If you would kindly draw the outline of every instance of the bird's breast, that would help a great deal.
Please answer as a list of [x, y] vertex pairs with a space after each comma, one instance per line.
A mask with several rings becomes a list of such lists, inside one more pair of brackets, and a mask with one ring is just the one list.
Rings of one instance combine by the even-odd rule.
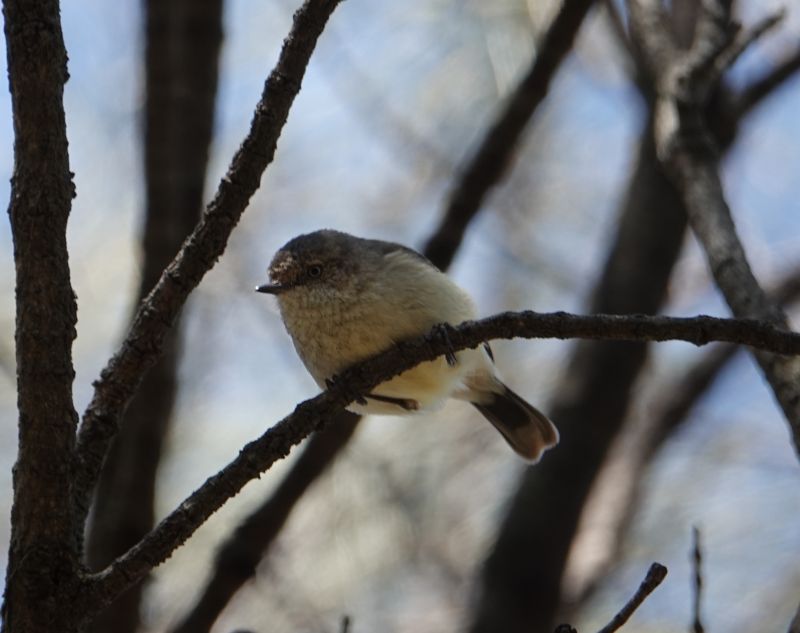
[[375, 355], [391, 346], [396, 339], [388, 320], [364, 305], [350, 305], [334, 300], [316, 304], [304, 302], [281, 301], [282, 317], [296, 349], [306, 367], [319, 385], [324, 386], [326, 380], [357, 362]]

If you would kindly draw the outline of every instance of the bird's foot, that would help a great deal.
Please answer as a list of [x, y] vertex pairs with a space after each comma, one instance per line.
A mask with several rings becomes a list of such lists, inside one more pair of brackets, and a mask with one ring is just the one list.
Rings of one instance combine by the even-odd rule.
[[448, 365], [452, 367], [456, 366], [458, 361], [450, 339], [449, 332], [453, 329], [451, 325], [447, 323], [439, 323], [432, 328], [432, 332], [437, 338], [441, 339], [446, 347], [446, 350], [444, 355]]
[[419, 402], [415, 400], [411, 399], [398, 398], [376, 394], [369, 394], [367, 398], [378, 401], [395, 405], [407, 411], [417, 411], [419, 408]]
[[[369, 404], [368, 403], [363, 394], [357, 393], [348, 393], [348, 395], [351, 399], [355, 403], [363, 406]], [[330, 377], [325, 379], [326, 390], [329, 390], [333, 388], [335, 384], [339, 381], [339, 377], [336, 373]]]

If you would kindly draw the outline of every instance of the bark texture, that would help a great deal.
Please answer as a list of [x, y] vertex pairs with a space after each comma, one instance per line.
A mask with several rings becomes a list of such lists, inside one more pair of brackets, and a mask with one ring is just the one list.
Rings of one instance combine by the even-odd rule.
[[66, 228], [74, 191], [69, 165], [62, 91], [69, 75], [57, 0], [4, 0], [3, 7], [9, 78], [13, 112], [15, 160], [9, 211], [13, 239], [16, 276], [16, 353], [19, 423], [19, 447], [13, 478], [14, 498], [11, 515], [11, 539], [2, 612], [3, 631], [9, 633], [40, 633], [77, 630], [81, 615], [70, 605], [80, 597], [80, 584], [76, 519], [69, 502], [74, 470], [74, 436], [77, 418], [72, 399], [73, 369], [71, 351], [77, 316], [76, 300], [71, 286], [66, 239]]

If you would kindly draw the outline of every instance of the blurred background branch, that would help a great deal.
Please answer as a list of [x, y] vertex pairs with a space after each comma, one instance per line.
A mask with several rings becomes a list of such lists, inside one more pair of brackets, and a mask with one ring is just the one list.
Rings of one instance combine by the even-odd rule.
[[[141, 252], [141, 277], [135, 307], [147, 296], [200, 217], [212, 134], [218, 78], [218, 61], [222, 40], [222, 0], [146, 0], [145, 5], [145, 55], [144, 172], [146, 193]], [[154, 526], [156, 479], [163, 444], [169, 428], [178, 384], [177, 373], [181, 355], [181, 320], [177, 319], [164, 340], [162, 355], [146, 375], [120, 421], [120, 429], [111, 446], [97, 486], [86, 547], [89, 567], [99, 570], [139, 541]], [[93, 623], [93, 631], [132, 633], [140, 628], [140, 604], [144, 585], [140, 583], [124, 594]]]
[[[716, 88], [721, 74], [738, 55], [727, 53], [738, 44], [735, 35], [740, 27], [732, 21], [730, 5], [723, 1], [704, 4], [698, 15], [698, 33], [687, 55], [679, 56], [663, 47], [666, 33], [653, 33], [651, 26], [658, 11], [657, 6], [635, 1], [630, 2], [634, 35], [641, 45], [649, 66], [656, 73], [651, 80], [661, 88], [655, 115], [661, 123], [655, 131], [659, 155], [684, 200], [694, 233], [702, 245], [715, 280], [734, 315], [759, 318], [788, 329], [788, 320], [782, 309], [768, 298], [757, 281], [734, 225], [719, 175], [717, 151], [702, 119], [709, 96]], [[793, 435], [796, 450], [800, 457], [800, 359], [756, 352], [756, 357], [783, 411]], [[755, 41], [755, 36], [745, 38], [746, 43]]]

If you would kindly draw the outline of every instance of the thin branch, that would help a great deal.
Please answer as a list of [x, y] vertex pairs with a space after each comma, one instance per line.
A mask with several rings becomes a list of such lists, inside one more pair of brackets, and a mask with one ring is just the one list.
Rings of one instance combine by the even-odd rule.
[[645, 578], [633, 596], [605, 627], [604, 627], [597, 633], [612, 633], [622, 627], [628, 620], [635, 611], [654, 590], [662, 583], [666, 576], [668, 571], [666, 567], [658, 563], [654, 562], [649, 569]]
[[800, 605], [798, 608], [789, 626], [788, 633], [800, 633]]
[[220, 547], [217, 553], [212, 574], [200, 596], [184, 619], [172, 629], [172, 633], [201, 633], [210, 631], [214, 623], [235, 593], [253, 576], [259, 563], [267, 550], [277, 537], [295, 506], [313, 483], [330, 465], [343, 447], [347, 444], [357, 428], [360, 417], [347, 411], [341, 411], [325, 429], [313, 434], [273, 493], [234, 530]]
[[692, 567], [693, 573], [693, 616], [692, 629], [693, 633], [705, 633], [700, 614], [701, 610], [703, 581], [702, 568], [702, 552], [700, 540], [700, 532], [697, 527], [693, 527]]
[[767, 73], [744, 88], [736, 100], [735, 105], [737, 117], [741, 118], [760, 104], [780, 86], [797, 73], [800, 68], [800, 47], [786, 57]]
[[139, 543], [103, 571], [90, 577], [95, 608], [100, 608], [141, 578], [152, 568], [162, 562], [220, 507], [248, 483], [287, 455], [293, 447], [313, 431], [322, 428], [342, 409], [378, 384], [420, 363], [454, 351], [476, 347], [487, 340], [498, 338], [588, 338], [610, 340], [683, 340], [700, 345], [716, 340], [756, 345], [784, 353], [800, 353], [800, 334], [778, 330], [770, 325], [743, 319], [720, 319], [711, 317], [679, 318], [635, 315], [627, 316], [606, 315], [582, 316], [560, 313], [508, 312], [485, 319], [447, 328], [447, 336], [443, 336], [439, 327], [427, 336], [400, 343], [383, 353], [343, 372], [327, 391], [298, 405], [293, 412], [243, 448], [235, 459], [192, 494]]
[[726, 50], [717, 58], [716, 63], [719, 69], [720, 74], [732, 66], [744, 52], [754, 43], [780, 24], [784, 20], [786, 13], [785, 8], [781, 8], [772, 14], [764, 18], [752, 27], [740, 33]]
[[[733, 314], [739, 317], [754, 317], [787, 328], [786, 316], [776, 304], [768, 299], [753, 274], [735, 228], [719, 177], [717, 152], [711, 141], [701, 114], [707, 97], [719, 77], [705, 71], [709, 50], [722, 57], [726, 51], [720, 45], [730, 37], [726, 2], [707, 2], [702, 5], [708, 16], [703, 22], [707, 25], [716, 25], [720, 32], [713, 34], [710, 26], [704, 30], [708, 43], [695, 43], [687, 57], [672, 57], [661, 69], [652, 62], [659, 52], [658, 38], [648, 30], [652, 20], [647, 20], [647, 13], [655, 11], [648, 3], [652, 0], [630, 0], [632, 24], [645, 53], [650, 59], [649, 67], [657, 72], [655, 80], [661, 89], [658, 105], [656, 140], [659, 150], [658, 154], [682, 195], [691, 225], [705, 252], [710, 269]], [[756, 357], [789, 423], [796, 449], [800, 454], [800, 359], [757, 353]], [[711, 17], [713, 6], [719, 15]]]
[[339, 0], [307, 0], [295, 14], [293, 26], [283, 45], [278, 62], [267, 79], [248, 134], [233, 159], [228, 171], [194, 231], [170, 265], [166, 268], [157, 285], [139, 308], [127, 337], [95, 383], [95, 394], [86, 411], [79, 431], [77, 451], [78, 463], [75, 485], [75, 504], [81, 517], [85, 518], [93, 490], [110, 441], [116, 434], [120, 416], [147, 370], [160, 356], [164, 340], [188, 296], [223, 253], [229, 236], [259, 185], [261, 176], [274, 155], [278, 139], [293, 102], [300, 89], [305, 70], [318, 38]]
[[534, 112], [547, 95], [551, 81], [563, 60], [572, 48], [575, 37], [594, 0], [572, 0], [562, 3], [558, 13], [543, 38], [528, 72], [508, 99], [504, 107], [487, 131], [476, 151], [469, 159], [451, 193], [441, 224], [426, 246], [430, 258], [441, 268], [447, 268], [452, 260], [446, 254], [456, 252], [451, 243], [459, 244], [467, 226], [479, 209], [486, 195], [501, 179], [517, 149], [523, 131]]

